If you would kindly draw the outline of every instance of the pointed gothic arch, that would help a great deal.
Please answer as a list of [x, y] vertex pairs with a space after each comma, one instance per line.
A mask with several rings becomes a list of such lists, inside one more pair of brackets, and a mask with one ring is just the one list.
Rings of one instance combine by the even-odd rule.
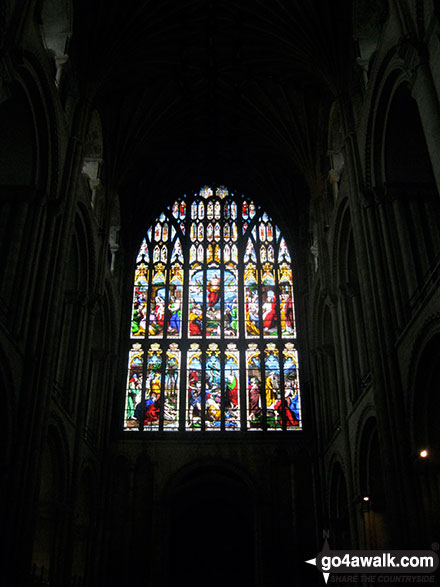
[[157, 431], [234, 430], [297, 430], [302, 428], [293, 293], [293, 274], [292, 261], [285, 239], [271, 218], [252, 200], [244, 196], [237, 198], [224, 187], [211, 188], [206, 186], [193, 196], [179, 198], [155, 219], [143, 239], [136, 261], [133, 292], [131, 331], [124, 426], [125, 430]]

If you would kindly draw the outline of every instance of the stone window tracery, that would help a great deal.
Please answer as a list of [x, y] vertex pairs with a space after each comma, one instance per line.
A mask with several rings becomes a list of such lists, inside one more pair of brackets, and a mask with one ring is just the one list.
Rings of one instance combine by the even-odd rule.
[[213, 188], [206, 186], [193, 196], [179, 198], [156, 218], [148, 230], [137, 255], [134, 279], [124, 426], [125, 431], [188, 431], [298, 430], [302, 427], [293, 289], [292, 261], [286, 241], [270, 217], [252, 200], [244, 196], [237, 198], [224, 187]]

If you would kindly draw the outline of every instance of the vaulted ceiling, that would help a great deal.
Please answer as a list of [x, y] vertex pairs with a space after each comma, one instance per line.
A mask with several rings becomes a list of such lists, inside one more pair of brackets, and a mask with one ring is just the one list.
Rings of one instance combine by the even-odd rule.
[[[72, 56], [78, 65], [81, 90], [97, 107], [103, 120], [108, 180], [116, 183], [121, 193], [138, 194], [137, 207], [154, 206], [167, 195], [197, 188], [204, 183], [220, 182], [258, 196], [292, 193], [293, 185], [305, 185], [305, 191], [314, 190], [322, 178], [329, 110], [333, 99], [347, 88], [352, 66], [351, 1], [338, 0], [323, 3], [318, 0], [124, 0], [79, 0], [75, 4]], [[277, 201], [281, 208], [292, 203]]]

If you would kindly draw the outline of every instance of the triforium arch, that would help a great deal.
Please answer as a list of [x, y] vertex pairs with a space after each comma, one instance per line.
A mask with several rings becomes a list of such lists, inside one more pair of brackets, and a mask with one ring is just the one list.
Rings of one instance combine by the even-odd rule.
[[363, 424], [360, 436], [358, 458], [358, 488], [364, 534], [365, 546], [369, 548], [386, 548], [389, 539], [387, 521], [385, 486], [381, 453], [376, 419], [370, 410]]
[[[234, 585], [247, 584], [256, 585], [259, 562], [259, 547], [257, 540], [259, 523], [256, 491], [252, 479], [239, 467], [221, 459], [201, 459], [186, 465], [171, 478], [164, 490], [163, 507], [163, 521], [166, 525], [166, 541], [164, 548], [168, 555], [165, 586], [175, 585], [181, 575], [190, 576], [193, 584], [197, 586], [206, 584], [207, 575], [211, 585], [219, 587], [233, 580]], [[204, 543], [216, 559], [225, 563], [216, 566], [213, 573], [211, 556], [196, 556], [197, 562], [194, 568], [194, 547], [197, 551], [200, 538], [200, 526], [193, 521], [197, 511], [207, 520], [203, 525]], [[219, 524], [213, 520], [223, 520]]]
[[440, 251], [440, 232], [437, 223], [433, 222], [440, 210], [440, 198], [433, 167], [433, 155], [430, 151], [416, 94], [411, 86], [413, 82], [403, 68], [403, 62], [398, 69], [395, 56], [390, 62], [384, 79], [376, 81], [378, 88], [373, 128], [371, 158], [373, 173], [367, 180], [372, 182], [377, 207], [377, 215], [383, 226], [382, 245], [390, 278], [387, 287], [392, 319], [398, 329], [409, 318], [412, 307], [417, 304], [423, 284], [431, 271]]
[[85, 583], [91, 572], [92, 563], [90, 559], [90, 550], [92, 546], [90, 537], [94, 521], [97, 504], [96, 478], [90, 466], [86, 465], [82, 470], [79, 477], [78, 489], [74, 506], [74, 511], [72, 529], [71, 574], [72, 572], [72, 580], [78, 584]]
[[0, 396], [3, 407], [2, 412], [2, 419], [0, 437], [0, 498], [6, 503], [8, 499], [10, 488], [10, 484], [7, 483], [13, 463], [14, 455], [13, 445], [15, 436], [14, 431], [17, 429], [19, 420], [17, 410], [17, 386], [12, 374], [11, 365], [2, 348], [0, 346]]
[[302, 428], [293, 290], [295, 267], [286, 241], [278, 227], [262, 208], [248, 196], [237, 197], [223, 187], [205, 187], [192, 196], [179, 198], [161, 213], [147, 231], [139, 250], [135, 267], [125, 417], [125, 430], [170, 431], [212, 430], [223, 431], [252, 430], [298, 430]]
[[346, 477], [344, 470], [339, 460], [334, 459], [330, 471], [330, 479], [328, 501], [328, 506], [330, 530], [333, 548], [342, 548], [347, 546], [351, 541], [349, 496]]
[[313, 365], [313, 377], [315, 392], [315, 415], [317, 423], [319, 422], [319, 442], [325, 444], [335, 431], [340, 419], [340, 414], [336, 349], [334, 333], [334, 316], [335, 306], [329, 296], [325, 296], [317, 290], [313, 308], [315, 325], [319, 325], [312, 334], [311, 361]]
[[35, 187], [38, 177], [38, 163], [37, 132], [31, 100], [22, 84], [16, 82], [11, 85], [9, 96], [0, 105], [0, 125], [2, 129], [0, 140], [0, 189], [1, 195], [0, 212], [2, 220], [0, 227], [0, 252], [2, 259], [0, 266], [0, 298], [7, 306], [12, 299], [15, 293], [12, 288], [17, 269], [15, 265], [14, 248], [23, 236], [23, 217], [26, 218], [27, 206], [35, 194]]
[[[110, 358], [116, 354], [115, 343], [116, 338], [114, 325], [116, 316], [110, 284], [106, 283], [104, 289], [103, 295], [96, 300], [91, 311], [91, 321], [87, 336], [91, 342], [88, 356], [84, 359], [87, 363], [86, 383], [87, 387], [85, 415], [85, 436], [95, 442], [103, 442], [108, 432], [111, 401], [105, 391], [111, 383], [114, 373], [114, 369]], [[102, 414], [108, 415], [103, 419]]]
[[[58, 331], [57, 366], [55, 374], [55, 385], [59, 394], [68, 410], [72, 411], [76, 409], [83, 363], [83, 339], [88, 323], [89, 307], [96, 294], [96, 273], [97, 269], [96, 254], [97, 245], [90, 224], [90, 219], [86, 211], [79, 206], [75, 217], [67, 253], [66, 271], [63, 276], [64, 280], [62, 292], [62, 305], [58, 318]], [[74, 371], [77, 377], [71, 377]]]
[[[384, 143], [384, 172], [386, 193], [393, 205], [397, 231], [396, 238], [402, 252], [401, 267], [405, 267], [408, 276], [407, 289], [407, 296], [412, 296], [416, 288], [421, 285], [426, 274], [430, 269], [440, 250], [440, 232], [437, 225], [431, 220], [439, 213], [440, 201], [427, 144], [419, 113], [418, 106], [407, 85], [402, 83], [395, 89], [388, 112]], [[405, 119], [405, 125], [400, 123]]]
[[368, 351], [366, 343], [366, 333], [357, 259], [350, 209], [347, 205], [341, 214], [338, 230], [335, 241], [335, 250], [338, 261], [336, 265], [337, 285], [341, 311], [342, 323], [340, 327], [341, 342], [348, 370], [348, 378], [350, 385], [350, 399], [354, 403], [362, 393], [368, 382], [369, 372], [369, 364]]
[[440, 397], [438, 391], [438, 383], [440, 375], [440, 332], [437, 315], [436, 327], [431, 324], [429, 336], [424, 336], [424, 341], [419, 341], [419, 346], [415, 355], [409, 388], [408, 406], [411, 435], [411, 447], [421, 511], [423, 515], [420, 520], [423, 527], [419, 530], [433, 540], [440, 522], [440, 437], [438, 421], [438, 416], [440, 408]]
[[69, 479], [70, 458], [64, 431], [60, 427], [58, 420], [54, 418], [52, 423], [48, 428], [46, 436], [43, 442], [43, 447], [41, 457], [39, 493], [34, 532], [32, 563], [32, 575], [49, 582], [63, 564], [62, 556], [57, 555], [57, 542], [62, 539], [63, 525], [65, 521], [67, 494], [67, 490]]
[[130, 495], [131, 473], [132, 469], [130, 461], [125, 455], [118, 455], [110, 460], [107, 497], [108, 513], [105, 520], [104, 531], [106, 543], [104, 565], [105, 584], [114, 587], [123, 584], [127, 575], [127, 570], [132, 564], [132, 555], [130, 551], [131, 542], [130, 538], [131, 522], [133, 515], [133, 504], [126, 498]]

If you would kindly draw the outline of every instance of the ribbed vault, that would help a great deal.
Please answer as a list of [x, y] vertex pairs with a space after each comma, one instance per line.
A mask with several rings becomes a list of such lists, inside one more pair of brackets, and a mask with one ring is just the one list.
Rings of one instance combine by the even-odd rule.
[[181, 192], [183, 187], [218, 181], [260, 195], [275, 194], [274, 204], [283, 207], [287, 202], [275, 201], [280, 193], [292, 193], [299, 177], [312, 193], [321, 191], [329, 109], [334, 98], [347, 88], [351, 58], [351, 1], [337, 0], [326, 5], [317, 1], [211, 0], [151, 1], [129, 0], [123, 2], [79, 0], [76, 4], [75, 29], [71, 47], [79, 64], [84, 94], [95, 104], [103, 117], [108, 181], [115, 184], [126, 203], [134, 203], [130, 196], [136, 196], [136, 211], [152, 206], [150, 197]]

